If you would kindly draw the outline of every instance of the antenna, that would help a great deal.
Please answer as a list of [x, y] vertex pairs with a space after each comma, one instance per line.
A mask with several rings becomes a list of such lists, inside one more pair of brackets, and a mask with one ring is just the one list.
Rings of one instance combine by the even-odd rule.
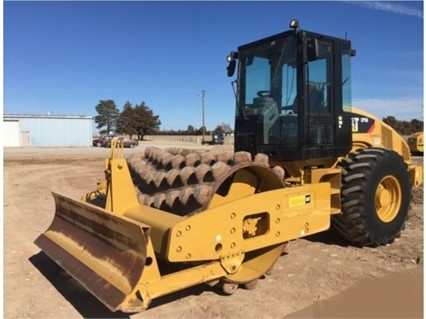
[[205, 118], [204, 109], [204, 105], [206, 90], [202, 90], [201, 92], [202, 102], [202, 140], [203, 144], [205, 140]]

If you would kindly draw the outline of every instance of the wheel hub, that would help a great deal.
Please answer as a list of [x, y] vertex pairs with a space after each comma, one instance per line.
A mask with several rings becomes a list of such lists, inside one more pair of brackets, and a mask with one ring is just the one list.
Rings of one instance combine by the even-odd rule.
[[377, 188], [375, 196], [375, 203], [377, 215], [381, 221], [387, 223], [392, 221], [396, 217], [401, 206], [402, 198], [401, 187], [397, 179], [393, 176], [388, 175], [384, 177], [380, 182]]
[[380, 207], [383, 207], [389, 205], [391, 201], [391, 196], [389, 191], [380, 186], [377, 192], [377, 199], [376, 199], [379, 204]]

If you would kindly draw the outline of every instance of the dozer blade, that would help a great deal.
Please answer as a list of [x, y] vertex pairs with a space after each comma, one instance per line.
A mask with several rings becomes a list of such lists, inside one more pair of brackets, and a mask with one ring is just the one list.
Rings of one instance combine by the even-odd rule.
[[141, 278], [145, 265], [150, 227], [144, 224], [125, 217], [118, 217], [97, 206], [78, 201], [53, 193], [56, 209], [55, 216], [48, 230], [36, 239], [35, 244], [39, 247], [52, 259], [70, 274], [112, 311], [121, 310], [121, 305], [128, 294], [130, 294]]

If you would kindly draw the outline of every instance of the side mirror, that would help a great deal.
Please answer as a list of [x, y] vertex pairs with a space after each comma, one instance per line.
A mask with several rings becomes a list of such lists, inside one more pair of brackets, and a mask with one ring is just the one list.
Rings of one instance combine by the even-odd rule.
[[229, 64], [227, 68], [227, 73], [228, 77], [232, 77], [234, 74], [236, 66], [236, 58], [237, 60], [239, 56], [238, 52], [236, 52], [232, 51], [227, 57], [227, 62], [228, 60]]
[[234, 74], [236, 66], [236, 60], [233, 60], [229, 61], [229, 64], [227, 68], [227, 73], [228, 77], [232, 77]]
[[319, 44], [317, 38], [313, 38], [315, 39], [310, 39], [307, 43], [307, 55], [308, 61], [314, 61], [318, 59], [319, 57]]

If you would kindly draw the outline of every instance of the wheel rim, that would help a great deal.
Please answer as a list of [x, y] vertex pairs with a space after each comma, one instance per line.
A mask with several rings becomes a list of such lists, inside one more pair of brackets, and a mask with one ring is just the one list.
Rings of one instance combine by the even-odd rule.
[[401, 187], [397, 179], [393, 176], [388, 175], [383, 178], [378, 185], [375, 196], [375, 201], [376, 211], [378, 216], [380, 220], [386, 223], [391, 222], [398, 214], [401, 204], [402, 197], [401, 192]]

